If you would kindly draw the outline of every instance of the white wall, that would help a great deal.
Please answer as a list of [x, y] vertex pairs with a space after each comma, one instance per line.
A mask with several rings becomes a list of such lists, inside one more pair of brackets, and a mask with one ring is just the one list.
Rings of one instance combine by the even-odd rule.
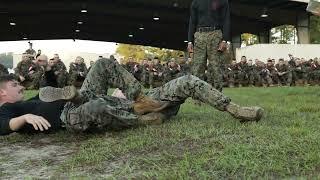
[[254, 45], [241, 48], [237, 48], [236, 53], [236, 60], [240, 62], [241, 56], [246, 56], [248, 60], [249, 59], [258, 59], [265, 62], [268, 58], [276, 59], [277, 60], [281, 58], [283, 58], [287, 60], [289, 59], [288, 54], [292, 54], [295, 57], [304, 58], [307, 60], [312, 59], [316, 57], [320, 57], [320, 43], [319, 45], [313, 44], [300, 44], [296, 45], [284, 44], [258, 44]]

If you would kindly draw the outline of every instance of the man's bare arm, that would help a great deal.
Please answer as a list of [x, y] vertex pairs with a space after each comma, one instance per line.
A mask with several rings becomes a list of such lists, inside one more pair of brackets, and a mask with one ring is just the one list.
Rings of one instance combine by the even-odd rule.
[[34, 129], [42, 131], [47, 130], [51, 127], [50, 123], [45, 119], [43, 117], [34, 115], [32, 114], [28, 114], [14, 118], [11, 119], [9, 123], [9, 126], [12, 131], [17, 131], [23, 127], [24, 125], [29, 124], [33, 125]]

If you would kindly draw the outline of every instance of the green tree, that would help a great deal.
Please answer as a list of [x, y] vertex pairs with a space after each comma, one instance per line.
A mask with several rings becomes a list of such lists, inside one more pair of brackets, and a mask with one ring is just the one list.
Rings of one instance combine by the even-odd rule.
[[247, 46], [259, 43], [258, 36], [248, 33], [243, 33], [241, 36], [242, 43], [246, 45]]
[[320, 17], [318, 16], [311, 16], [310, 21], [310, 39], [311, 43], [314, 43], [319, 44], [320, 42]]
[[162, 61], [167, 61], [171, 59], [172, 58], [176, 58], [184, 52], [180, 51], [169, 49], [160, 48], [147, 46], [135, 45], [123, 44], [119, 44], [117, 49], [116, 52], [120, 55], [124, 57], [124, 64], [129, 57], [133, 57], [137, 62], [139, 62], [145, 58], [154, 58], [156, 55]]
[[124, 64], [129, 57], [133, 57], [135, 60], [140, 61], [141, 61], [141, 59], [145, 58], [146, 54], [144, 47], [140, 45], [135, 45], [123, 44], [119, 44], [116, 51], [119, 55], [123, 56], [125, 60], [125, 62], [120, 62]]
[[279, 44], [288, 44], [293, 41], [295, 41], [296, 34], [295, 27], [291, 25], [284, 25], [276, 27], [271, 30], [271, 39], [272, 43]]

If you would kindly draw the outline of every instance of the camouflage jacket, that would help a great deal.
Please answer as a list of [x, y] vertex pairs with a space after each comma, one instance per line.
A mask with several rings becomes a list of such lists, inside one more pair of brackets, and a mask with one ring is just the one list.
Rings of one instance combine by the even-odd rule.
[[16, 68], [15, 69], [15, 73], [17, 76], [21, 76], [25, 77], [25, 78], [29, 76], [30, 68], [31, 68], [36, 65], [30, 60], [26, 60], [28, 61], [21, 61], [18, 63]]
[[56, 71], [61, 72], [66, 72], [66, 70], [67, 70], [65, 65], [60, 59], [59, 62], [53, 65], [52, 68], [52, 69], [55, 73]]

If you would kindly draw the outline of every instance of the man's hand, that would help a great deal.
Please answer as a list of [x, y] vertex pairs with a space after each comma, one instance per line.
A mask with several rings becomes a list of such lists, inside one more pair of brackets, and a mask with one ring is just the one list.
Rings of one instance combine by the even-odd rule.
[[28, 74], [30, 75], [36, 72], [33, 70], [31, 70]]
[[189, 53], [193, 53], [193, 46], [192, 42], [189, 42], [188, 45], [187, 49]]
[[38, 131], [38, 130], [42, 131], [47, 130], [51, 127], [50, 123], [45, 119], [43, 117], [31, 114], [27, 114], [23, 116], [25, 120], [26, 123], [29, 124], [33, 125], [34, 129]]
[[219, 45], [218, 50], [219, 52], [223, 52], [227, 50], [227, 42], [225, 41], [221, 41]]
[[59, 74], [59, 71], [55, 71], [54, 74], [57, 75]]
[[25, 79], [24, 77], [20, 75], [19, 78], [22, 83], [23, 81], [24, 83]]

